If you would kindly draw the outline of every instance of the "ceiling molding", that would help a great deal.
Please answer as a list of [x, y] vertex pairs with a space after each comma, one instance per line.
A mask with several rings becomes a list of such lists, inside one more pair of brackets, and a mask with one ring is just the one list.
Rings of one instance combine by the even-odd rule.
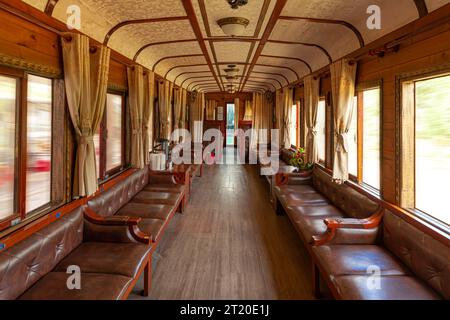
[[216, 83], [214, 79], [212, 80], [206, 80], [200, 81], [202, 80], [196, 81], [195, 81], [191, 83], [186, 87], [188, 91], [189, 90], [193, 88], [190, 86], [194, 85], [194, 87], [198, 85], [206, 84], [210, 84], [214, 85]]
[[[272, 82], [274, 82], [278, 83], [281, 89], [283, 87], [281, 83], [281, 82], [274, 78], [263, 77], [259, 77], [251, 76], [250, 79], [255, 79], [273, 81], [271, 82], [266, 82], [258, 81], [260, 83], [266, 83], [271, 85], [276, 91], [276, 89], [275, 85]], [[210, 76], [204, 75], [206, 76], [190, 77], [186, 78], [180, 85], [181, 87], [188, 81], [194, 79], [202, 79], [207, 80], [208, 78], [211, 79], [214, 77], [210, 75]], [[238, 76], [236, 77], [242, 78], [245, 76]], [[194, 82], [190, 82], [188, 85], [188, 86], [193, 83]]]
[[425, 16], [429, 13], [425, 0], [414, 0], [415, 5], [417, 9], [419, 16], [419, 18], [421, 18]]
[[177, 75], [174, 80], [174, 83], [176, 83], [176, 82], [180, 76], [188, 74], [195, 74], [206, 73], [210, 73], [209, 69], [204, 71], [189, 71], [183, 72]]
[[57, 4], [59, 0], [48, 0], [48, 1], [43, 12], [49, 16], [52, 16], [54, 9]]
[[304, 60], [299, 58], [289, 57], [280, 56], [270, 55], [260, 55], [260, 57], [275, 58], [277, 59], [292, 60], [300, 62], [306, 65], [310, 72], [311, 74], [313, 71], [309, 63]]
[[[201, 49], [209, 67], [216, 80], [220, 88], [220, 83], [218, 78], [215, 72], [205, 44], [205, 41], [203, 39], [202, 32], [199, 25], [194, 8], [192, 4], [191, 0], [182, 0], [182, 3], [185, 9], [186, 13], [189, 18], [190, 23]], [[167, 77], [168, 72], [165, 76]]]
[[350, 23], [346, 21], [342, 20], [322, 19], [306, 17], [286, 16], [280, 16], [279, 18], [280, 20], [295, 21], [303, 21], [315, 23], [326, 24], [330, 24], [341, 25], [351, 30], [357, 38], [360, 46], [361, 48], [364, 47], [365, 43], [364, 39], [362, 35], [358, 29]]
[[163, 45], [177, 43], [196, 42], [197, 42], [197, 39], [187, 39], [185, 40], [176, 40], [159, 42], [151, 43], [145, 45], [138, 50], [135, 55], [133, 59], [133, 61], [135, 61], [136, 62], [139, 56], [144, 50], [153, 46]]
[[188, 54], [184, 55], [180, 55], [164, 57], [158, 60], [153, 66], [152, 71], [154, 72], [156, 69], [157, 65], [161, 63], [161, 62], [166, 60], [180, 58], [197, 57], [203, 56], [203, 54]]
[[333, 62], [332, 58], [328, 51], [326, 49], [319, 45], [310, 43], [298, 42], [289, 41], [277, 40], [269, 40], [266, 42], [270, 43], [279, 44], [296, 45], [300, 45], [314, 47], [322, 51], [327, 57], [330, 64]]
[[[287, 2], [287, 0], [277, 0], [277, 1], [268, 22], [266, 28], [264, 32], [254, 55], [251, 63], [247, 71], [246, 76], [241, 86], [244, 87], [260, 56], [263, 50], [265, 45], [271, 34], [281, 14], [281, 13]], [[294, 73], [297, 75], [298, 79], [298, 74]]]
[[174, 17], [165, 17], [159, 18], [145, 19], [129, 20], [121, 22], [113, 27], [113, 28], [109, 30], [105, 37], [103, 44], [107, 46], [109, 41], [111, 37], [116, 31], [125, 26], [135, 24], [143, 24], [158, 23], [165, 22], [178, 21], [191, 19], [187, 16], [176, 16]]
[[289, 85], [290, 84], [289, 80], [285, 75], [277, 73], [264, 72], [258, 71], [254, 71], [251, 73], [258, 74], [270, 75], [282, 77], [286, 82], [286, 85]]
[[194, 79], [198, 79], [211, 78], [215, 78], [211, 75], [204, 75], [204, 76], [188, 77], [181, 82], [180, 86], [183, 87], [183, 86], [186, 82], [187, 81]]

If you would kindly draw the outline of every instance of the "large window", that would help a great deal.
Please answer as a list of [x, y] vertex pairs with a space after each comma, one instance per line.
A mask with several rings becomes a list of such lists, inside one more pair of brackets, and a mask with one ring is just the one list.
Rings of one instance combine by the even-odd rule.
[[320, 99], [318, 106], [317, 117], [317, 137], [318, 154], [319, 162], [321, 163], [325, 163], [326, 151], [326, 103], [324, 99]]
[[380, 129], [381, 113], [380, 88], [369, 88], [371, 89], [362, 90], [358, 92], [353, 104], [353, 115], [349, 133], [349, 172], [357, 181], [378, 190], [380, 189], [380, 162], [381, 142], [380, 138], [381, 134]]
[[414, 82], [415, 90], [415, 198], [415, 208], [432, 216], [450, 225], [450, 212], [448, 208], [448, 199], [450, 192], [450, 75], [436, 78]]
[[118, 172], [120, 172], [123, 167], [124, 161], [124, 123], [125, 116], [124, 109], [124, 95], [109, 93], [108, 92], [104, 117], [96, 135], [94, 135], [94, 140], [98, 179], [103, 180]]
[[32, 214], [41, 212], [48, 209], [52, 202], [52, 176], [51, 172], [52, 162], [52, 105], [53, 87], [51, 79], [30, 75], [26, 76], [23, 72], [6, 69], [5, 75], [0, 75], [0, 223], [0, 229], [4, 229], [13, 224], [19, 222]]

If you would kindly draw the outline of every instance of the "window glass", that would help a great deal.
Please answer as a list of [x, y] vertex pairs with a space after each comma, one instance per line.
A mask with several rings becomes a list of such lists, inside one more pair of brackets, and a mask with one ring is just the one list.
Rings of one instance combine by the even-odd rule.
[[27, 121], [27, 147], [26, 200], [26, 213], [32, 211], [50, 202], [51, 198], [51, 163], [52, 129], [52, 80], [50, 79], [29, 75], [28, 80]]
[[320, 100], [318, 105], [317, 124], [317, 135], [318, 155], [319, 161], [324, 162], [325, 162], [326, 146], [326, 105], [325, 100]]
[[297, 144], [297, 134], [298, 134], [297, 130], [298, 126], [297, 111], [297, 104], [294, 104], [291, 109], [291, 116], [290, 114], [291, 119], [290, 136], [290, 144], [296, 146]]
[[122, 107], [122, 95], [107, 94], [106, 119], [107, 128], [106, 151], [106, 171], [119, 167], [122, 163], [122, 114], [123, 116]]
[[416, 95], [415, 99], [416, 103], [415, 153], [415, 204], [416, 208], [450, 225], [450, 212], [448, 208], [448, 201], [450, 185], [450, 76], [446, 76], [423, 81], [419, 81], [415, 83]]
[[349, 156], [348, 154], [349, 162], [348, 169], [350, 174], [356, 177], [358, 173], [358, 164], [357, 143], [358, 139], [357, 132], [357, 124], [358, 118], [357, 107], [358, 101], [357, 96], [354, 97], [353, 110], [352, 119], [350, 127], [348, 134]]
[[376, 189], [380, 189], [380, 90], [378, 87], [377, 89], [365, 90], [362, 95], [363, 95], [363, 174], [362, 181], [365, 183]]
[[14, 182], [15, 164], [15, 151], [16, 145], [15, 141], [16, 131], [16, 93], [17, 79], [1, 76], [0, 77], [0, 221], [14, 214], [14, 192], [15, 186]]

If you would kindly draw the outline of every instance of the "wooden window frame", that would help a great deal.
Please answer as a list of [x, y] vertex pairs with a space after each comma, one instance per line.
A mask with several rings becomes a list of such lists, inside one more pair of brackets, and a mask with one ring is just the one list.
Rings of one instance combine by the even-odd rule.
[[[382, 183], [383, 172], [382, 174], [383, 144], [383, 80], [376, 80], [378, 81], [365, 82], [358, 85], [355, 91], [355, 95], [357, 98], [357, 170], [357, 176], [349, 174], [349, 179], [363, 188], [376, 195], [381, 195], [383, 188]], [[363, 97], [364, 91], [374, 90], [379, 88], [380, 114], [380, 126], [379, 130], [380, 134], [380, 152], [379, 156], [380, 162], [380, 166], [379, 170], [380, 174], [380, 188], [378, 189], [368, 184], [363, 181], [363, 174], [364, 166], [363, 162], [364, 152], [364, 102]]]
[[122, 91], [116, 90], [108, 89], [107, 94], [121, 96], [122, 100], [122, 121], [121, 144], [121, 164], [109, 170], [106, 170], [106, 157], [107, 151], [106, 149], [108, 132], [107, 131], [107, 111], [106, 107], [107, 101], [105, 101], [105, 111], [102, 120], [100, 124], [99, 139], [100, 146], [99, 167], [98, 179], [100, 184], [101, 184], [116, 176], [129, 168], [126, 163], [126, 142], [127, 106], [127, 100], [126, 93]]
[[[61, 110], [65, 110], [65, 95], [60, 91], [64, 89], [63, 80], [53, 78], [47, 75], [35, 73], [3, 66], [0, 66], [0, 75], [16, 79], [16, 123], [15, 144], [14, 201], [14, 212], [8, 217], [0, 221], [0, 233], [6, 233], [13, 229], [31, 221], [37, 219], [65, 203], [65, 188], [60, 188], [64, 185], [65, 174], [65, 170], [58, 174], [52, 169], [60, 166], [64, 167], [65, 157], [65, 139], [64, 134], [59, 136], [63, 137], [59, 140], [55, 139], [57, 129], [64, 132], [65, 111], [57, 114], [55, 106], [61, 107]], [[51, 137], [51, 172], [50, 201], [47, 203], [29, 212], [26, 211], [27, 163], [27, 159], [28, 155], [27, 151], [28, 101], [28, 75], [33, 75], [51, 80], [52, 82], [52, 103], [51, 108], [52, 112]], [[61, 149], [60, 153], [54, 152]]]
[[399, 207], [421, 220], [435, 228], [450, 235], [450, 226], [428, 213], [421, 211], [415, 207], [415, 202], [416, 192], [415, 187], [416, 183], [415, 170], [416, 119], [415, 82], [427, 80], [450, 75], [450, 64], [415, 72], [407, 73], [397, 76], [396, 81], [396, 163], [396, 201]]

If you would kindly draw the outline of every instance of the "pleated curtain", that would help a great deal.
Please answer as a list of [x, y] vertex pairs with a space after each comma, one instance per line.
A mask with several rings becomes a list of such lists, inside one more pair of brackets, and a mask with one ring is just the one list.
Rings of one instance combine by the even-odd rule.
[[160, 133], [159, 138], [169, 140], [172, 132], [172, 107], [173, 87], [173, 83], [166, 80], [158, 83], [158, 91], [159, 113]]
[[282, 118], [283, 118], [281, 131], [283, 131], [281, 135], [282, 137], [282, 145], [285, 148], [290, 148], [291, 144], [290, 138], [292, 122], [291, 115], [292, 115], [291, 111], [293, 104], [293, 89], [289, 88], [284, 88], [282, 99]]
[[246, 100], [245, 103], [245, 108], [244, 121], [252, 121], [253, 118], [252, 103], [250, 100]]
[[235, 131], [236, 133], [239, 128], [240, 112], [240, 100], [239, 98], [235, 98], [234, 102], [235, 106], [234, 122], [235, 124]]
[[203, 142], [203, 125], [205, 105], [205, 98], [204, 93], [194, 92], [196, 93], [192, 93], [190, 104], [190, 123], [191, 133], [193, 136], [193, 142]]
[[182, 128], [182, 102], [183, 104], [182, 97], [182, 89], [177, 87], [174, 91], [174, 97], [173, 95], [174, 105], [174, 122], [173, 129], [175, 130], [181, 128]]
[[[258, 147], [258, 144], [264, 144], [269, 142], [269, 132], [272, 127], [272, 104], [267, 99], [264, 94], [257, 92], [253, 92], [253, 100], [252, 104], [253, 108], [253, 117], [252, 121], [253, 125], [252, 127], [254, 131], [251, 138], [250, 149], [256, 151]], [[267, 129], [267, 135], [262, 134], [261, 129]]]
[[348, 153], [349, 149], [348, 142], [348, 134], [350, 127], [353, 114], [353, 101], [355, 93], [355, 84], [357, 65], [356, 63], [350, 63], [347, 59], [343, 59], [334, 63], [330, 66], [334, 111], [335, 143], [335, 147], [333, 167], [333, 180], [337, 183], [343, 183], [348, 180]]
[[315, 163], [318, 159], [317, 131], [317, 117], [319, 98], [319, 79], [315, 79], [311, 76], [307, 76], [304, 80], [305, 116], [307, 130], [306, 141], [306, 150], [308, 162]]
[[144, 105], [146, 102], [146, 88], [148, 91], [148, 85], [145, 84], [144, 71], [142, 67], [138, 65], [127, 68], [130, 112], [131, 132], [131, 147], [130, 151], [131, 155], [130, 160], [131, 167], [142, 169], [145, 165], [144, 147], [143, 128], [144, 121], [143, 117], [144, 109]]
[[206, 120], [212, 121], [216, 120], [216, 115], [217, 101], [215, 100], [206, 100]]
[[187, 90], [185, 89], [181, 89], [182, 93], [181, 100], [182, 107], [181, 112], [181, 119], [180, 128], [186, 129], [186, 124], [188, 120], [188, 103], [187, 98], [188, 100]]
[[106, 103], [108, 76], [109, 72], [110, 50], [102, 45], [90, 53], [89, 37], [79, 34], [68, 34], [63, 35], [62, 44], [65, 84], [69, 111], [77, 139], [77, 145], [73, 192], [74, 197], [90, 196], [98, 190], [97, 179], [95, 149], [93, 138], [98, 129], [102, 119]]
[[150, 156], [149, 152], [153, 151], [153, 123], [154, 119], [153, 115], [154, 111], [155, 89], [155, 75], [152, 71], [147, 71], [144, 78], [145, 84], [145, 93], [143, 113], [143, 145], [144, 163], [145, 165], [149, 164], [150, 160]]

